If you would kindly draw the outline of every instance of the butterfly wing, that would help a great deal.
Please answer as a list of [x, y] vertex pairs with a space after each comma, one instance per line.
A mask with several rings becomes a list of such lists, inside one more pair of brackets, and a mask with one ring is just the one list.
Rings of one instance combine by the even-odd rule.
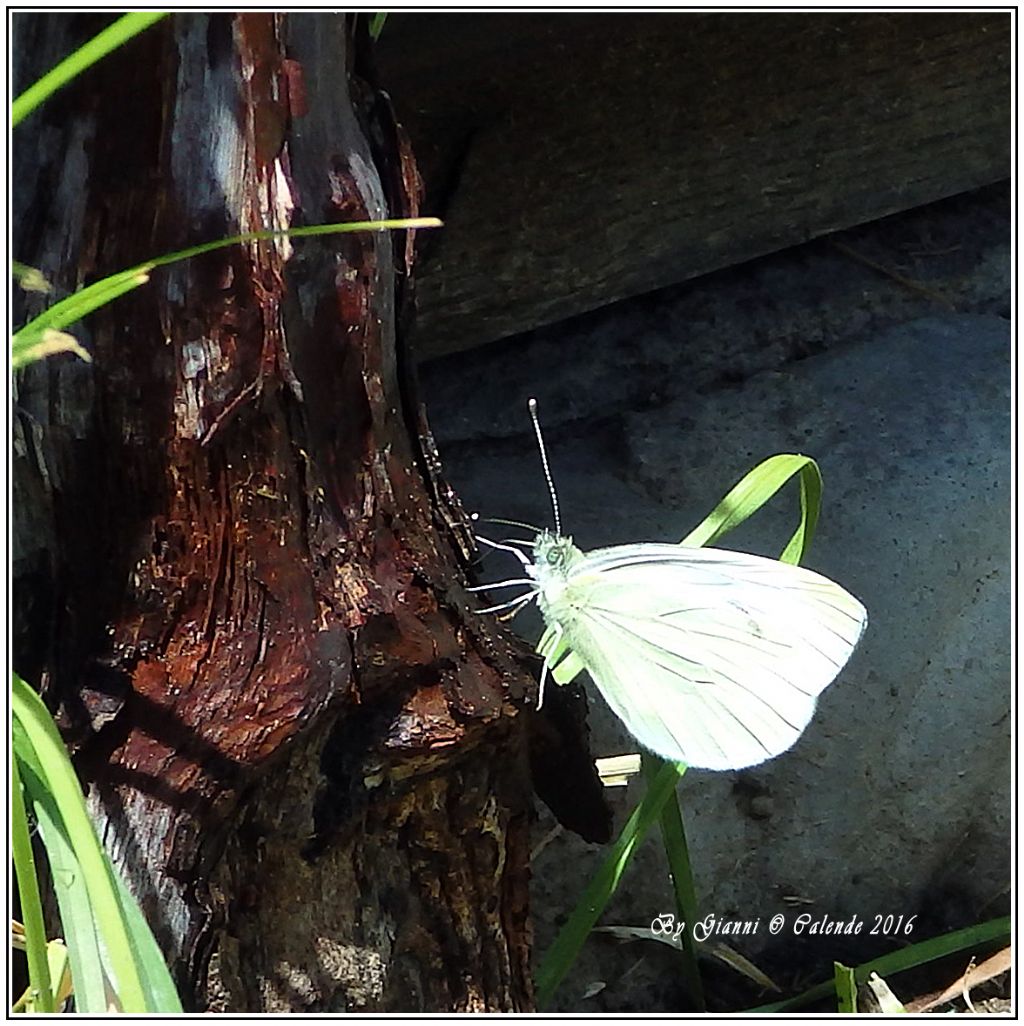
[[818, 695], [831, 682], [848, 659], [864, 629], [867, 614], [860, 602], [837, 584], [809, 570], [765, 558], [717, 549], [640, 543], [586, 553], [557, 588], [541, 589], [541, 608], [548, 620], [558, 624], [608, 703], [638, 741], [660, 755], [696, 767], [720, 770], [741, 768], [762, 762], [792, 747], [812, 717]]

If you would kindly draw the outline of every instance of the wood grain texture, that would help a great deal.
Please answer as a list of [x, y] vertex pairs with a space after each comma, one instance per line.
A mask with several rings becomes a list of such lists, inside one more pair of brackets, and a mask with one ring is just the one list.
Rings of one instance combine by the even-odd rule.
[[413, 141], [428, 190], [425, 212], [443, 215], [446, 229], [428, 243], [417, 286], [421, 317], [416, 342], [421, 358], [458, 351], [1004, 178], [1009, 174], [1009, 16], [1005, 14], [881, 13], [778, 14], [392, 15], [378, 48], [382, 78]]

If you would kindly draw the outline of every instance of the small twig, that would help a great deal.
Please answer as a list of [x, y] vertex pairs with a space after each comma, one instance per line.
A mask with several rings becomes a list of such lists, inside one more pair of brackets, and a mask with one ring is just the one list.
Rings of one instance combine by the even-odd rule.
[[531, 851], [530, 858], [531, 863], [535, 860], [544, 849], [557, 837], [563, 832], [563, 828], [561, 824], [556, 824], [548, 833], [544, 835]]
[[262, 369], [257, 377], [243, 388], [235, 398], [231, 400], [206, 430], [200, 440], [200, 445], [205, 447], [228, 419], [250, 396], [261, 393], [263, 382]]
[[908, 250], [906, 255], [923, 258], [942, 256], [961, 251], [962, 247], [959, 243], [945, 248], [928, 249]]
[[957, 312], [954, 304], [942, 294], [858, 252], [844, 243], [833, 239], [828, 240], [831, 246], [847, 256], [882, 274], [908, 289], [929, 298], [943, 306], [952, 312]]

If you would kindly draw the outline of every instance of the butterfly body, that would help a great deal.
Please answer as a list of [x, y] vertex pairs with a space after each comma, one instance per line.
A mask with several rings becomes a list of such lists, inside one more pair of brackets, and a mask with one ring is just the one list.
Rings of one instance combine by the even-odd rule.
[[536, 597], [545, 621], [580, 659], [612, 710], [642, 745], [662, 756], [695, 767], [719, 770], [744, 768], [768, 760], [794, 745], [813, 715], [818, 695], [830, 684], [850, 656], [866, 625], [866, 612], [859, 601], [831, 580], [804, 568], [766, 558], [719, 549], [648, 543], [630, 544], [583, 552], [568, 538], [545, 530], [536, 537], [528, 573], [536, 583]]

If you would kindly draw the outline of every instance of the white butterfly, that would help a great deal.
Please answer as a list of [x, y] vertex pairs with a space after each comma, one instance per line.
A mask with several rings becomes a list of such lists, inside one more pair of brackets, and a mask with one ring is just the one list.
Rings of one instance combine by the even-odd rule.
[[[620, 545], [584, 553], [559, 532], [558, 505], [552, 488], [556, 532], [540, 531], [532, 545], [533, 562], [510, 543], [483, 542], [516, 554], [529, 577], [482, 588], [529, 583], [531, 590], [512, 601], [480, 612], [521, 608], [535, 598], [553, 637], [547, 646], [540, 693], [562, 638], [584, 666], [612, 710], [641, 745], [670, 760], [712, 770], [740, 769], [772, 758], [792, 747], [812, 718], [818, 695], [831, 683], [848, 660], [866, 625], [867, 612], [859, 601], [831, 580], [804, 568], [762, 557], [718, 549], [649, 543]], [[551, 479], [535, 413], [534, 420], [549, 487]]]

